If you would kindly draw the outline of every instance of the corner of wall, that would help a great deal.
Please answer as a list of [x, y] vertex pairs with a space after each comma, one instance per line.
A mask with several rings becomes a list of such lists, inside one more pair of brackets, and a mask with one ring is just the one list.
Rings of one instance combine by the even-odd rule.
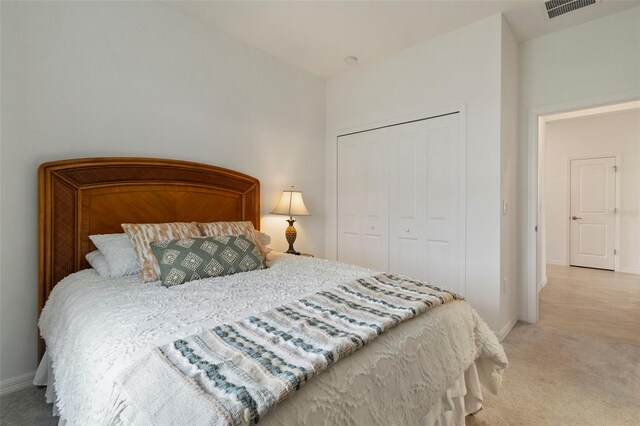
[[505, 17], [501, 15], [500, 54], [500, 97], [501, 177], [500, 181], [501, 207], [501, 220], [500, 269], [501, 273], [500, 294], [500, 323], [510, 325], [509, 329], [515, 324], [518, 308], [518, 300], [519, 264], [518, 249], [519, 239], [518, 232], [519, 228], [517, 174], [518, 153], [517, 132], [518, 102], [518, 44], [510, 26]]
[[515, 316], [505, 323], [505, 324], [496, 335], [501, 343], [513, 328], [519, 320], [518, 316]]

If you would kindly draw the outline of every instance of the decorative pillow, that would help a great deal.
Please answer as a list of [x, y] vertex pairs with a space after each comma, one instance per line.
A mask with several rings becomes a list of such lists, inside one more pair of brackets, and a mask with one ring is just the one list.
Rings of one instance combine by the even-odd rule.
[[203, 236], [210, 236], [214, 237], [219, 236], [230, 236], [244, 235], [252, 241], [258, 248], [263, 258], [266, 258], [267, 253], [264, 246], [262, 246], [256, 237], [255, 233], [257, 232], [254, 227], [252, 222], [248, 221], [241, 221], [223, 222], [219, 222], [197, 223], [198, 226]]
[[87, 253], [85, 257], [91, 267], [101, 276], [105, 276], [109, 277], [110, 273], [109, 266], [103, 254], [98, 250], [94, 250], [93, 252]]
[[263, 248], [263, 252], [264, 254], [268, 254], [270, 252], [274, 250], [268, 246], [270, 244], [272, 239], [271, 236], [263, 232], [257, 231], [256, 229], [255, 234], [255, 236], [256, 242], [258, 246]]
[[129, 239], [125, 233], [120, 234], [106, 234], [92, 235], [89, 237], [94, 244], [104, 257], [108, 265], [109, 270], [108, 277], [116, 278], [139, 273], [141, 269], [136, 253]]
[[231, 236], [196, 238], [190, 238], [177, 240], [152, 242], [150, 246], [159, 264], [162, 282], [164, 286], [168, 287], [182, 284], [186, 282], [206, 278], [227, 275], [264, 268], [264, 260], [253, 240], [243, 235]]
[[164, 241], [181, 239], [193, 237], [200, 237], [201, 235], [197, 225], [192, 223], [181, 223], [138, 224], [121, 224], [135, 250], [142, 269], [141, 277], [144, 282], [157, 281], [160, 276], [160, 269], [149, 243], [157, 241]]

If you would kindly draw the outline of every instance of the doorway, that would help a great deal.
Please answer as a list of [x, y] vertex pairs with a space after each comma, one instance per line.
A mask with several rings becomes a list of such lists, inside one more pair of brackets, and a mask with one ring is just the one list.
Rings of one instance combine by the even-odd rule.
[[[640, 221], [640, 101], [538, 116], [538, 151], [537, 268], [536, 298], [539, 308], [539, 321], [547, 325], [640, 343], [640, 332], [635, 325], [640, 321]], [[615, 303], [616, 309], [608, 309]], [[637, 313], [638, 317], [630, 321]]]
[[619, 237], [616, 232], [616, 193], [617, 157], [611, 156], [604, 157], [576, 158], [569, 159], [569, 212], [568, 265], [615, 271], [615, 259], [617, 255], [617, 244]]

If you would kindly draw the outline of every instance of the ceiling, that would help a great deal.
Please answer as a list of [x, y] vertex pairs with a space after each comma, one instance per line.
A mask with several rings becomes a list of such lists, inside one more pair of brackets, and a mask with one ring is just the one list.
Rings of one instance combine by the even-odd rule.
[[[167, 6], [224, 32], [248, 44], [320, 77], [327, 78], [390, 55], [413, 45], [498, 13], [504, 13], [519, 41], [524, 41], [639, 5], [640, 0], [601, 0], [597, 3], [550, 20], [546, 15], [543, 2], [526, 0], [510, 1], [467, 0], [463, 1], [346, 1], [163, 1]], [[355, 56], [359, 59], [356, 65], [345, 64], [344, 57]]]

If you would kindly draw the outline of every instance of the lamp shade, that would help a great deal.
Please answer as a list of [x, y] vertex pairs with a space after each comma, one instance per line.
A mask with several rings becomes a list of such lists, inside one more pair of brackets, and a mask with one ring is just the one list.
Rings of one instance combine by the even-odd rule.
[[306, 216], [310, 214], [305, 206], [303, 201], [302, 192], [295, 190], [293, 185], [290, 190], [284, 190], [281, 199], [271, 213], [275, 214], [291, 216]]

